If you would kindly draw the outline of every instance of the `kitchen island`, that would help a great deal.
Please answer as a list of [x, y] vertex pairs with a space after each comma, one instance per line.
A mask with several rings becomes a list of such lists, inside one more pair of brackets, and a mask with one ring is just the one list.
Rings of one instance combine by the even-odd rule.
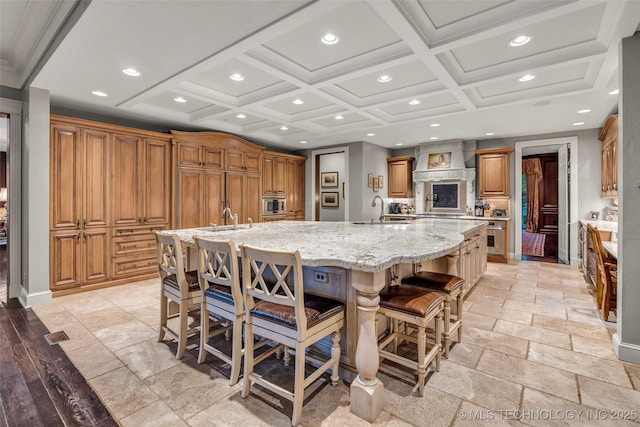
[[348, 366], [355, 366], [357, 375], [351, 384], [350, 408], [353, 413], [370, 422], [374, 421], [384, 406], [383, 385], [376, 377], [379, 365], [377, 345], [376, 318], [379, 306], [379, 293], [389, 281], [398, 278], [387, 272], [398, 266], [428, 265], [430, 261], [444, 260], [441, 270], [457, 274], [456, 268], [459, 249], [464, 246], [466, 235], [486, 229], [486, 222], [426, 219], [407, 223], [333, 222], [281, 221], [249, 225], [243, 224], [234, 230], [228, 226], [215, 229], [211, 227], [162, 231], [168, 234], [176, 234], [187, 247], [194, 248], [193, 236], [214, 239], [233, 240], [236, 245], [247, 244], [278, 250], [298, 250], [305, 269], [305, 290], [342, 300], [346, 303], [346, 317], [343, 343], [343, 362]]

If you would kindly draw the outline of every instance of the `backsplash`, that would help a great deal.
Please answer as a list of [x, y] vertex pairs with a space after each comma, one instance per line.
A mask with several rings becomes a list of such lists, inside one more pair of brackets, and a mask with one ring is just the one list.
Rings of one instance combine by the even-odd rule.
[[494, 210], [497, 209], [506, 209], [506, 217], [511, 217], [511, 200], [503, 198], [484, 198], [484, 202], [489, 205], [489, 209], [485, 211], [485, 216], [493, 216]]

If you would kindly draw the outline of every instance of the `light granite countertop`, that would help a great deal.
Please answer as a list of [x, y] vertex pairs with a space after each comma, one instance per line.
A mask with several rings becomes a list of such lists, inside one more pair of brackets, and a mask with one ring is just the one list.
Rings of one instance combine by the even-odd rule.
[[194, 247], [193, 236], [221, 240], [233, 240], [237, 247], [244, 243], [261, 247], [284, 250], [299, 250], [303, 265], [312, 266], [333, 266], [375, 273], [400, 263], [413, 263], [438, 258], [457, 250], [465, 238], [462, 234], [487, 224], [484, 221], [426, 219], [405, 223], [392, 222], [381, 224], [356, 224], [349, 222], [277, 221], [265, 223], [255, 223], [251, 229], [247, 224], [238, 225], [237, 231], [221, 227], [216, 232], [210, 227], [173, 230], [168, 230], [161, 232], [167, 234], [176, 234], [188, 246]]
[[600, 231], [612, 231], [617, 233], [618, 225], [617, 221], [590, 220], [581, 219], [580, 222], [586, 225], [590, 224], [592, 226]]

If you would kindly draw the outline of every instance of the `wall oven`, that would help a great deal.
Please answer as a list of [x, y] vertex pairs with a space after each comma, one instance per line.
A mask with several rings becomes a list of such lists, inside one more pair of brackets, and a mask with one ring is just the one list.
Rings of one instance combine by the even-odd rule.
[[263, 197], [263, 204], [262, 217], [271, 217], [286, 216], [286, 197]]

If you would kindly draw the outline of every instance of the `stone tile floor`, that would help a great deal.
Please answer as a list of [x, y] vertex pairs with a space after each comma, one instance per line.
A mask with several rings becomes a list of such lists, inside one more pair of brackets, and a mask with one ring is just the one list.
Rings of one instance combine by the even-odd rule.
[[[465, 300], [463, 340], [453, 346], [449, 359], [443, 361], [440, 371], [429, 376], [424, 397], [418, 396], [412, 375], [385, 365], [379, 376], [385, 386], [385, 408], [373, 425], [409, 426], [512, 425], [639, 425], [640, 416], [640, 366], [618, 361], [610, 348], [615, 325], [601, 320], [590, 289], [575, 267], [525, 261], [489, 265], [487, 271]], [[240, 399], [241, 385], [228, 386], [229, 367], [210, 355], [202, 366], [196, 363], [197, 341], [192, 341], [182, 361], [174, 359], [175, 344], [168, 341], [157, 343], [159, 308], [158, 279], [57, 298], [50, 304], [33, 309], [51, 331], [65, 330], [71, 340], [59, 344], [122, 426], [206, 426], [217, 425], [290, 426], [291, 404], [254, 386], [248, 399]], [[343, 381], [334, 389], [325, 378], [307, 390], [301, 426], [372, 425], [349, 413], [349, 385]], [[266, 369], [287, 376], [281, 362], [274, 359]]]

